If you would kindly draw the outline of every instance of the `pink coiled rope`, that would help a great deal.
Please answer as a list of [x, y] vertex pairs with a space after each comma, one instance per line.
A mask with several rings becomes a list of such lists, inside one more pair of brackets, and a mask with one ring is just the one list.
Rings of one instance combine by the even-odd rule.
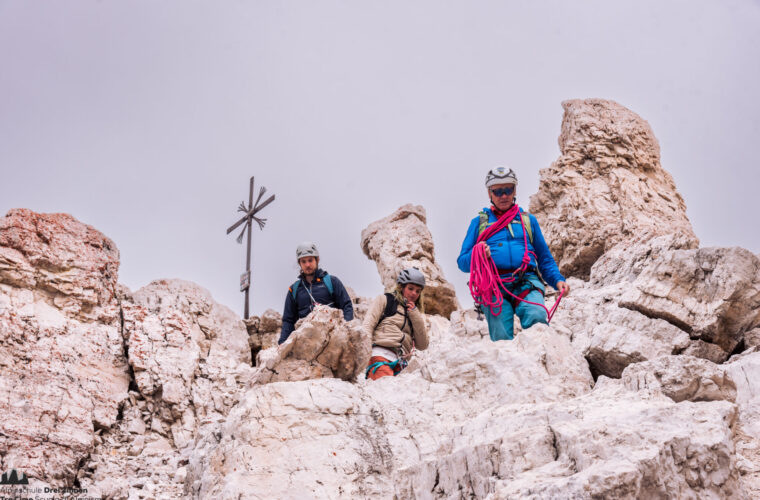
[[[478, 238], [472, 250], [469, 286], [471, 294], [476, 303], [488, 307], [493, 316], [498, 316], [501, 312], [503, 301], [502, 290], [518, 301], [542, 307], [547, 313], [547, 322], [550, 322], [565, 292], [561, 291], [551, 310], [542, 304], [529, 301], [515, 295], [507, 289], [507, 285], [514, 283], [517, 279], [529, 266], [531, 254], [538, 263], [537, 255], [528, 249], [527, 235], [518, 205], [516, 203], [493, 224], [485, 229]], [[491, 256], [487, 255], [485, 241], [497, 232], [505, 228], [515, 217], [519, 217], [523, 232], [525, 250], [520, 267], [507, 276], [501, 277]]]

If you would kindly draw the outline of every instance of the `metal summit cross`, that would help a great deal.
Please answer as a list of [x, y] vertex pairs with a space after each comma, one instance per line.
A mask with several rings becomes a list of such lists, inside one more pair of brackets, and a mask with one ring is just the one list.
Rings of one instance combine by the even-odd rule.
[[245, 293], [244, 319], [248, 319], [249, 315], [249, 292], [251, 280], [251, 230], [252, 222], [256, 221], [262, 231], [267, 219], [256, 217], [256, 214], [276, 199], [274, 194], [263, 202], [259, 203], [266, 191], [266, 187], [261, 187], [258, 197], [255, 204], [253, 203], [254, 183], [254, 177], [250, 177], [250, 182], [249, 203], [247, 206], [242, 201], [237, 211], [245, 213], [243, 217], [226, 230], [228, 235], [242, 224], [246, 224], [236, 241], [241, 244], [247, 229], [247, 239], [246, 272], [240, 276], [240, 291]]

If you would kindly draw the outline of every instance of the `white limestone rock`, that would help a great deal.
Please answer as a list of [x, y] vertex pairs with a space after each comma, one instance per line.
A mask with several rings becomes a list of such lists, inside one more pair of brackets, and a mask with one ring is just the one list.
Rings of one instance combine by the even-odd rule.
[[358, 296], [352, 288], [347, 286], [346, 289], [348, 294], [352, 301], [352, 305], [354, 312], [354, 318], [360, 320], [358, 321], [363, 321], [364, 317], [368, 311], [371, 305], [373, 298], [369, 297]]
[[260, 317], [253, 316], [244, 321], [249, 335], [249, 346], [251, 350], [251, 355], [255, 363], [255, 357], [261, 350], [270, 348], [276, 346], [279, 339], [282, 323], [282, 315], [273, 309], [267, 309]]
[[719, 365], [728, 359], [729, 354], [718, 346], [714, 344], [703, 341], [699, 339], [689, 341], [689, 346], [680, 354], [688, 355], [708, 360]]
[[282, 325], [282, 314], [272, 309], [268, 309], [262, 314], [259, 326], [259, 332], [264, 333], [275, 333], [279, 335]]
[[[748, 332], [760, 325], [760, 258], [742, 248], [713, 248], [688, 249], [684, 236], [675, 234], [658, 237], [648, 242], [620, 244], [603, 255], [591, 269], [591, 284], [606, 287], [617, 284], [625, 284], [617, 300], [622, 307], [636, 310], [650, 317], [663, 319], [685, 331], [692, 337], [718, 346], [726, 355], [732, 351]], [[720, 358], [721, 353], [712, 349], [710, 353], [704, 352], [712, 359]]]
[[112, 241], [93, 228], [65, 214], [39, 214], [26, 210], [11, 210], [0, 222], [0, 386], [0, 465], [3, 471], [15, 466], [30, 478], [57, 487], [72, 486], [79, 463], [91, 452], [97, 433], [114, 425], [117, 419], [119, 406], [127, 396], [129, 378], [118, 318], [118, 305], [114, 297], [119, 263], [118, 251]]
[[627, 365], [681, 352], [689, 346], [690, 339], [687, 332], [662, 319], [651, 318], [638, 311], [621, 307], [618, 301], [625, 289], [624, 283], [600, 288], [593, 288], [578, 280], [571, 280], [572, 293], [562, 301], [552, 321], [553, 326], [563, 328], [571, 332], [573, 345], [586, 356], [593, 372], [597, 375], [619, 378]]
[[434, 247], [432, 236], [426, 225], [426, 213], [424, 207], [407, 204], [396, 210], [393, 214], [372, 223], [361, 232], [361, 249], [367, 257], [375, 261], [384, 287], [388, 290], [395, 289], [398, 273], [405, 268], [416, 267], [422, 271], [426, 278], [425, 297], [427, 314], [440, 314], [447, 318], [459, 307], [454, 288], [446, 279], [440, 266], [435, 262]]
[[457, 428], [494, 405], [527, 404], [571, 398], [589, 392], [592, 382], [582, 357], [573, 350], [568, 338], [543, 325], [527, 330], [514, 342], [492, 343], [488, 340], [461, 339], [453, 335], [446, 320], [434, 316], [430, 320], [431, 345], [428, 351], [421, 351], [413, 364], [398, 376], [352, 384], [331, 378], [288, 383], [272, 383], [251, 389], [225, 423], [205, 433], [190, 456], [188, 479], [191, 494], [200, 497], [233, 496], [255, 490], [261, 497], [284, 498], [296, 496], [350, 498], [360, 497], [409, 498], [402, 486], [410, 476], [410, 468], [423, 461], [432, 460], [452, 446]]
[[335, 377], [345, 380], [353, 380], [369, 363], [371, 348], [371, 340], [357, 319], [346, 323], [342, 311], [328, 306], [317, 305], [310, 315], [296, 323], [296, 328], [282, 345], [261, 351], [258, 355], [255, 372], [252, 379], [254, 384], [263, 384], [280, 381], [295, 381], [326, 377]]
[[747, 333], [760, 323], [760, 261], [748, 251], [737, 248], [707, 248], [696, 250], [674, 249], [678, 240], [664, 236], [647, 243], [620, 245], [606, 254], [593, 266], [589, 283], [572, 280], [573, 292], [561, 305], [552, 322], [572, 330], [573, 342], [584, 350], [596, 373], [618, 378], [627, 364], [670, 354], [689, 354], [722, 363]]
[[661, 254], [646, 262], [646, 266], [620, 297], [620, 306], [639, 311], [650, 317], [662, 318], [688, 332], [691, 336], [717, 345], [727, 352], [731, 352], [742, 339], [745, 333], [760, 325], [760, 259], [747, 250], [739, 248], [702, 248], [697, 250], [679, 250]]
[[454, 334], [461, 337], [490, 338], [487, 323], [483, 314], [478, 312], [474, 309], [470, 309], [464, 310], [460, 309], [453, 312], [451, 316], [451, 324]]
[[746, 349], [750, 349], [754, 347], [760, 347], [760, 328], [756, 328], [744, 334], [744, 344]]
[[88, 496], [119, 499], [136, 498], [155, 498], [159, 496], [150, 494], [148, 484], [159, 485], [160, 493], [160, 498], [175, 499], [186, 498], [184, 494], [184, 484], [173, 481], [175, 473], [188, 462], [171, 444], [166, 437], [152, 430], [138, 435], [131, 434], [123, 422], [119, 422], [116, 427], [109, 432], [103, 434], [101, 442], [79, 470], [78, 479], [82, 488], [86, 488]]
[[433, 318], [430, 331], [431, 337], [429, 350], [418, 352], [416, 363], [406, 369], [412, 374], [418, 368], [424, 378], [430, 382], [453, 387], [479, 409], [499, 404], [507, 404], [514, 401], [529, 402], [552, 401], [575, 397], [589, 391], [593, 384], [590, 371], [580, 351], [572, 346], [569, 336], [544, 324], [538, 324], [518, 334], [513, 341], [492, 342], [489, 337], [478, 338], [458, 336], [456, 326]]
[[241, 319], [228, 308], [215, 302], [208, 291], [190, 282], [179, 280], [157, 280], [135, 292], [131, 302], [123, 301], [124, 333], [129, 359], [139, 392], [154, 403], [153, 414], [165, 423], [174, 445], [180, 448], [193, 439], [196, 422], [212, 420], [222, 417], [236, 403], [240, 384], [248, 382], [253, 373], [247, 331]]
[[727, 375], [735, 382], [737, 392], [736, 401], [739, 408], [740, 421], [744, 432], [756, 440], [760, 440], [760, 352], [752, 352], [747, 354], [733, 358], [723, 365]]
[[102, 441], [93, 451], [79, 472], [79, 484], [110, 498], [128, 498], [155, 497], [158, 490], [162, 498], [184, 498], [184, 484], [175, 480], [177, 470], [188, 463], [181, 450], [191, 445], [202, 428], [223, 421], [229, 411], [238, 401], [254, 372], [251, 363], [248, 333], [242, 320], [230, 310], [214, 301], [208, 291], [191, 282], [179, 280], [157, 280], [135, 292], [122, 294], [125, 340], [137, 390], [132, 392], [123, 409], [123, 417], [116, 427], [102, 436]]
[[633, 390], [649, 389], [658, 390], [675, 402], [688, 401], [735, 401], [737, 393], [736, 385], [731, 377], [727, 376], [723, 368], [710, 361], [686, 355], [667, 356], [627, 366], [622, 375], [622, 381], [629, 388]]
[[548, 168], [541, 170], [539, 190], [530, 200], [530, 211], [537, 217], [550, 248], [564, 276], [587, 278], [594, 262], [605, 252], [621, 242], [645, 241], [664, 234], [680, 234], [686, 237], [688, 249], [699, 245], [686, 214], [686, 206], [669, 173], [661, 167], [659, 144], [648, 123], [636, 114], [614, 101], [597, 99], [563, 101], [564, 114], [559, 142], [562, 155]]
[[628, 283], [634, 281], [648, 265], [652, 261], [662, 259], [676, 250], [683, 250], [696, 249], [697, 247], [691, 237], [678, 233], [672, 233], [656, 237], [644, 242], [635, 243], [624, 242], [609, 249], [595, 262], [591, 268], [589, 282], [593, 285], [600, 287], [621, 283]]
[[16, 288], [34, 290], [39, 300], [43, 300], [69, 317], [83, 321], [96, 321], [110, 323], [118, 319], [118, 309], [115, 302], [116, 284], [118, 279], [119, 253], [115, 243], [91, 226], [81, 223], [69, 214], [39, 214], [27, 209], [13, 209], [0, 222], [0, 282]]
[[[665, 397], [643, 391], [637, 393], [629, 392], [611, 383], [587, 396], [563, 403], [554, 404], [548, 410], [532, 409], [527, 415], [510, 413], [507, 408], [493, 417], [535, 423], [545, 421], [550, 433], [543, 441], [544, 453], [554, 451], [554, 460], [523, 472], [519, 464], [515, 476], [495, 478], [492, 499], [523, 498], [549, 499], [560, 498], [707, 498], [711, 499], [744, 498], [736, 459], [731, 427], [736, 418], [735, 405], [724, 401], [701, 403], [683, 402], [677, 404]], [[537, 440], [529, 429], [524, 444], [535, 445]], [[488, 435], [476, 428], [466, 436]], [[515, 442], [514, 447], [525, 449]]]
[[760, 493], [760, 352], [754, 349], [733, 358], [723, 365], [728, 376], [733, 380], [737, 387], [738, 425], [736, 431], [737, 456], [742, 474], [742, 480], [747, 498], [757, 498]]
[[[206, 428], [189, 457], [186, 494], [202, 498], [235, 498], [253, 493], [263, 498], [464, 498], [565, 497], [563, 491], [582, 499], [590, 492], [601, 497], [639, 498], [672, 494], [680, 498], [740, 498], [741, 488], [731, 429], [736, 417], [735, 406], [727, 402], [676, 403], [654, 390], [631, 391], [611, 381], [590, 392], [591, 376], [566, 336], [542, 325], [525, 330], [513, 343], [457, 337], [442, 319], [433, 317], [431, 321], [431, 348], [419, 354], [416, 367], [411, 366], [399, 376], [353, 384], [331, 378], [286, 383], [280, 382], [252, 387], [223, 424]], [[451, 372], [456, 358], [462, 368]]]

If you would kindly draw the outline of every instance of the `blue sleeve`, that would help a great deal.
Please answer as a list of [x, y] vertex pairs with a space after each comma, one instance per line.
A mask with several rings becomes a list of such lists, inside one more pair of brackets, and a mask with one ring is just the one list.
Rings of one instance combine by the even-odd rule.
[[354, 317], [354, 313], [351, 299], [341, 281], [335, 276], [331, 275], [331, 280], [333, 285], [335, 302], [338, 307], [343, 310], [344, 318], [347, 321], [351, 321]]
[[280, 337], [277, 344], [281, 344], [286, 341], [294, 329], [294, 325], [297, 320], [297, 307], [295, 301], [289, 288], [286, 298], [282, 319], [282, 327]]
[[471, 254], [478, 237], [478, 229], [480, 222], [479, 217], [475, 217], [471, 222], [469, 226], [461, 248], [460, 254], [457, 260], [458, 267], [462, 272], [469, 273], [471, 265]]
[[537, 259], [537, 264], [542, 276], [547, 283], [556, 289], [556, 286], [559, 281], [566, 281], [560, 272], [548, 246], [545, 241], [539, 225], [533, 214], [530, 214], [530, 218], [533, 235], [533, 246]]

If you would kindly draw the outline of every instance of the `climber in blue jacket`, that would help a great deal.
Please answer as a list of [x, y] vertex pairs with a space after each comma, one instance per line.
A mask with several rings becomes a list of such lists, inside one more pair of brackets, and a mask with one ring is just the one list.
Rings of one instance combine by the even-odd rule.
[[[526, 249], [531, 252], [528, 268], [520, 278], [506, 287], [515, 295], [530, 302], [544, 304], [544, 284], [541, 278], [554, 288], [567, 294], [570, 288], [561, 273], [546, 243], [536, 217], [520, 209], [520, 217], [516, 217], [503, 231], [499, 231], [486, 240], [486, 252], [493, 260], [501, 276], [509, 275], [521, 266]], [[484, 209], [470, 222], [457, 262], [459, 269], [466, 273], [470, 273], [472, 252], [480, 234], [515, 204], [517, 179], [513, 171], [504, 167], [496, 167], [488, 172], [485, 183], [492, 206]], [[516, 313], [524, 329], [538, 322], [547, 323], [546, 311], [542, 307], [515, 300], [503, 291], [504, 303], [500, 314], [495, 317], [487, 306], [483, 308], [488, 323], [490, 336], [493, 341], [513, 339], [513, 317]], [[526, 226], [527, 238], [523, 235], [522, 225]]]

